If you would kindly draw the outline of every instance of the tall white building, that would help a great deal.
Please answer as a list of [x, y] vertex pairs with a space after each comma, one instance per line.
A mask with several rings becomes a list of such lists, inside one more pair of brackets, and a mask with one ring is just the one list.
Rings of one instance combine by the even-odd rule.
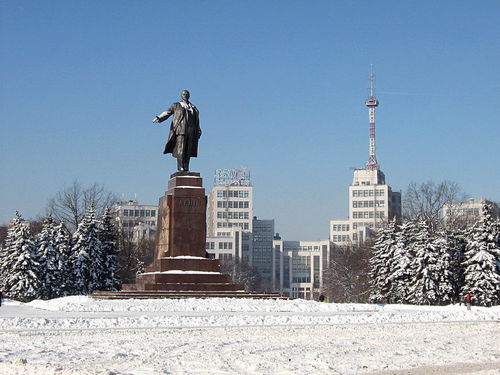
[[391, 187], [385, 183], [385, 175], [380, 169], [375, 150], [375, 108], [380, 104], [374, 93], [374, 74], [370, 76], [371, 81], [370, 94], [365, 103], [369, 111], [370, 138], [369, 147], [369, 159], [364, 169], [354, 169], [353, 183], [349, 186], [349, 216], [345, 219], [330, 220], [330, 240], [338, 245], [357, 244], [361, 243], [392, 218], [401, 216], [401, 193], [392, 191]]
[[214, 177], [214, 183], [212, 191], [208, 194], [207, 215], [207, 237], [211, 237], [211, 242], [215, 242], [214, 238], [219, 237], [232, 237], [237, 232], [230, 230], [234, 228], [240, 228], [241, 238], [241, 251], [234, 254], [235, 258], [240, 256], [245, 262], [250, 263], [251, 259], [251, 250], [253, 223], [253, 188], [250, 179], [250, 172], [248, 168], [242, 169], [216, 169]]

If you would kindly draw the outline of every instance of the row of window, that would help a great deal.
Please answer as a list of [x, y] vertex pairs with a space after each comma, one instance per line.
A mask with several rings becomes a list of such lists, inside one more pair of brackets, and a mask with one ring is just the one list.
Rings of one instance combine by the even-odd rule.
[[333, 235], [332, 237], [332, 241], [335, 242], [349, 242], [350, 240], [350, 239], [349, 235]]
[[359, 223], [353, 223], [353, 229], [357, 229], [359, 227], [364, 227], [373, 228], [373, 222], [365, 223], [361, 222]]
[[363, 226], [366, 227], [373, 229], [374, 227], [377, 228], [382, 228], [384, 224], [383, 222], [376, 222], [375, 224], [372, 222], [366, 223], [368, 222], [362, 222], [358, 223], [353, 223], [353, 229], [357, 229], [363, 227]]
[[368, 207], [385, 207], [385, 201], [383, 200], [378, 200], [372, 201], [374, 200], [370, 200], [368, 201], [353, 201], [352, 204], [353, 208]]
[[473, 216], [479, 216], [480, 211], [479, 208], [462, 208], [458, 209], [447, 209], [445, 213], [449, 216], [456, 216], [460, 215], [460, 216], [464, 215]]
[[[221, 250], [232, 250], [233, 246], [233, 243], [231, 242], [218, 242], [218, 249]], [[206, 250], [214, 250], [215, 248], [215, 242], [206, 242]]]
[[218, 211], [217, 214], [217, 218], [220, 219], [249, 219], [249, 212], [232, 212]]
[[374, 189], [367, 189], [359, 190], [361, 189], [357, 189], [352, 191], [352, 196], [355, 197], [365, 197], [380, 196], [384, 196], [384, 190], [382, 189], [372, 190]]
[[217, 207], [220, 208], [249, 208], [249, 201], [217, 201]]
[[309, 256], [296, 256], [292, 258], [292, 264], [294, 269], [299, 268], [303, 268], [308, 269], [310, 268], [311, 260]]
[[133, 221], [123, 221], [122, 224], [122, 226], [128, 228], [132, 228], [140, 224], [144, 224], [152, 226], [155, 226], [155, 222], [153, 221], [145, 221], [141, 222]]
[[124, 209], [123, 212], [123, 216], [127, 216], [144, 217], [156, 217], [156, 210], [140, 210]]
[[225, 228], [240, 227], [244, 230], [248, 230], [249, 228], [249, 224], [247, 223], [241, 223], [223, 222], [217, 222], [217, 228]]
[[[285, 250], [290, 251], [307, 251], [318, 250], [321, 248], [318, 246], [298, 246], [296, 247], [289, 247], [285, 248]], [[280, 249], [280, 246], [278, 245], [277, 244], [276, 248], [279, 252]], [[326, 246], [325, 245], [323, 250], [325, 250]]]
[[217, 197], [220, 198], [248, 198], [249, 194], [249, 190], [218, 190], [217, 193]]
[[293, 277], [292, 282], [295, 283], [310, 283], [311, 281], [310, 277]]
[[383, 218], [385, 217], [384, 212], [376, 211], [378, 212], [368, 211], [362, 211], [358, 212], [353, 212], [353, 218], [373, 218], [375, 217], [379, 218]]
[[350, 228], [349, 224], [336, 224], [332, 225], [332, 231], [347, 231], [351, 230], [348, 228]]

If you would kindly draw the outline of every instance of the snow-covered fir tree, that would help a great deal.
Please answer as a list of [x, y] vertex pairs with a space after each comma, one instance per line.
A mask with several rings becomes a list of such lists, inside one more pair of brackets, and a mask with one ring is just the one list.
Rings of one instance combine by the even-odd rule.
[[116, 230], [113, 224], [112, 217], [110, 209], [106, 209], [102, 217], [99, 233], [99, 238], [102, 244], [101, 253], [103, 267], [100, 268], [101, 272], [99, 276], [99, 283], [98, 290], [119, 290], [121, 287], [121, 282], [118, 273], [118, 257], [117, 236]]
[[491, 214], [491, 206], [484, 204], [482, 218], [474, 225], [468, 238], [465, 254], [464, 268], [464, 284], [462, 290], [462, 294], [471, 293], [473, 303], [485, 306], [495, 305], [500, 303], [500, 270], [499, 268], [500, 246], [498, 238], [498, 226], [493, 220]]
[[463, 266], [465, 249], [467, 242], [467, 238], [469, 235], [469, 229], [456, 229], [445, 234], [442, 234], [446, 241], [448, 249], [446, 256], [448, 257], [449, 264], [449, 268], [451, 275], [453, 290], [453, 297], [452, 301], [456, 303], [461, 300], [460, 296], [464, 281], [464, 271]]
[[57, 237], [57, 227], [51, 215], [44, 220], [42, 230], [35, 238], [35, 242], [39, 256], [41, 269], [43, 269], [41, 276], [42, 287], [41, 285], [40, 297], [44, 299], [49, 299], [61, 296], [64, 282], [62, 271], [65, 265], [65, 258], [58, 247], [56, 239]]
[[449, 240], [448, 236], [444, 233], [438, 233], [433, 240], [432, 247], [436, 250], [437, 260], [434, 271], [438, 287], [437, 290], [437, 304], [449, 304], [457, 301], [457, 288], [461, 287], [459, 278], [457, 278], [458, 271], [456, 268], [457, 250]]
[[389, 300], [393, 303], [408, 303], [411, 299], [410, 285], [411, 281], [411, 271], [410, 267], [415, 256], [413, 249], [411, 245], [418, 232], [416, 221], [410, 220], [405, 222], [401, 225], [400, 230], [397, 234], [396, 245], [394, 249], [393, 256], [389, 261], [388, 266], [390, 273], [389, 280], [391, 287], [389, 294]]
[[60, 271], [61, 279], [60, 294], [63, 296], [74, 294], [74, 274], [72, 266], [71, 257], [71, 236], [62, 221], [55, 228], [55, 246], [58, 250], [61, 257], [61, 266]]
[[[424, 221], [417, 222], [417, 232], [409, 245], [411, 253], [414, 254], [410, 267], [410, 289], [409, 302], [416, 304], [425, 304], [432, 305], [442, 303], [439, 288], [438, 274], [441, 252], [438, 241], [431, 235], [428, 224]], [[442, 242], [441, 246], [446, 246]]]
[[375, 244], [373, 247], [373, 253], [370, 262], [370, 276], [371, 284], [370, 301], [377, 303], [391, 301], [392, 277], [391, 279], [392, 270], [390, 269], [398, 241], [396, 219], [390, 221], [386, 227], [380, 230], [377, 236]]
[[0, 273], [2, 274], [1, 287], [7, 297], [18, 300], [25, 301], [32, 300], [39, 297], [41, 285], [40, 276], [41, 271], [36, 249], [35, 244], [31, 237], [29, 226], [17, 211], [16, 216], [8, 230], [4, 249], [1, 255], [0, 262]]
[[99, 278], [102, 273], [102, 256], [101, 251], [102, 245], [99, 236], [99, 224], [95, 216], [94, 209], [91, 205], [87, 209], [83, 218], [73, 236], [72, 240], [71, 261], [74, 277], [73, 283], [74, 293], [81, 294], [90, 294], [99, 288], [100, 284]]

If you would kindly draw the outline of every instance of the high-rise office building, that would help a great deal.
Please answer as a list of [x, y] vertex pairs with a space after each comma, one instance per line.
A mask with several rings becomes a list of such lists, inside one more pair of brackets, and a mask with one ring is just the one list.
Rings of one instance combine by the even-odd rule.
[[252, 243], [250, 255], [250, 263], [257, 271], [262, 279], [271, 281], [272, 277], [273, 247], [273, 243], [275, 232], [274, 220], [261, 220], [254, 216], [252, 225], [253, 229], [252, 236]]
[[208, 197], [207, 218], [208, 231], [206, 247], [208, 253], [216, 259], [234, 259], [238, 261], [243, 261], [256, 269], [262, 279], [270, 282], [272, 273], [274, 226], [274, 220], [262, 220], [253, 216], [253, 188], [251, 182], [249, 169], [219, 169], [215, 171], [213, 188]]
[[330, 220], [330, 240], [338, 245], [357, 244], [361, 243], [392, 218], [401, 216], [401, 193], [392, 191], [391, 187], [386, 183], [384, 174], [380, 169], [375, 150], [375, 108], [380, 104], [374, 93], [374, 74], [369, 77], [371, 82], [369, 98], [364, 103], [368, 107], [370, 132], [369, 143], [369, 158], [365, 168], [354, 170], [353, 182], [349, 187], [349, 218]]
[[[239, 257], [247, 263], [251, 263], [251, 253], [253, 222], [253, 189], [250, 178], [250, 172], [248, 168], [243, 169], [216, 169], [214, 176], [214, 183], [213, 188], [208, 197], [207, 214], [207, 236], [211, 238], [220, 237], [230, 238], [236, 233], [241, 233], [241, 251], [233, 255]], [[232, 231], [231, 228], [239, 228], [242, 230], [238, 232]]]

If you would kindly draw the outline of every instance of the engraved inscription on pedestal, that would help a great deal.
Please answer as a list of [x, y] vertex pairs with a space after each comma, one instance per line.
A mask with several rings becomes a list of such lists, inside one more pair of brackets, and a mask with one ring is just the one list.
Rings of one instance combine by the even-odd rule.
[[206, 222], [206, 202], [205, 191], [202, 185], [202, 179], [198, 176], [175, 176], [169, 180], [169, 188], [165, 195], [160, 198], [158, 218], [156, 258], [180, 256], [192, 256], [205, 257]]

